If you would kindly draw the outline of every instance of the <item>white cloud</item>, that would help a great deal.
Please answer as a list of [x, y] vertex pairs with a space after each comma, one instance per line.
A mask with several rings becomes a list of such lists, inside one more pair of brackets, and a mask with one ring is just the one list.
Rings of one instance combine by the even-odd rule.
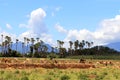
[[20, 24], [19, 27], [25, 27], [29, 29], [25, 32], [21, 34], [25, 36], [31, 36], [31, 34], [39, 36], [43, 33], [46, 33], [48, 31], [46, 26], [44, 22], [44, 18], [46, 17], [46, 13], [42, 8], [38, 8], [38, 9], [32, 11], [29, 16], [28, 24]]
[[43, 41], [52, 45], [56, 44], [54, 43], [51, 35], [44, 33], [42, 34], [41, 35], [41, 40], [43, 40]]
[[24, 37], [33, 38], [34, 38], [38, 37], [44, 41], [52, 44], [53, 42], [51, 35], [47, 34], [48, 32], [48, 30], [44, 22], [45, 16], [46, 18], [46, 13], [42, 8], [38, 8], [38, 9], [32, 11], [29, 16], [28, 24], [22, 24], [18, 25], [22, 28], [23, 27], [25, 27], [29, 29], [25, 32], [23, 32], [20, 36], [19, 34], [19, 39], [23, 40]]
[[111, 19], [107, 19], [103, 20], [100, 24], [100, 27], [93, 32], [90, 31], [86, 29], [78, 30], [69, 30], [67, 35], [65, 39], [64, 40], [64, 41], [75, 40], [81, 40], [79, 41], [83, 40], [94, 41], [96, 45], [97, 44], [104, 44], [117, 41], [120, 41], [120, 34], [119, 36], [120, 32], [120, 15], [115, 16], [117, 17]]
[[29, 22], [28, 20], [28, 24], [27, 27], [36, 34], [40, 34], [39, 35], [42, 33], [47, 32], [47, 30], [46, 26], [44, 22], [44, 18], [46, 17], [46, 13], [45, 12], [42, 8], [39, 8], [31, 12]]
[[12, 29], [11, 25], [10, 24], [6, 24], [6, 26], [8, 29]]
[[67, 30], [63, 28], [60, 24], [56, 24], [55, 27], [56, 28], [58, 32], [63, 33], [67, 33]]

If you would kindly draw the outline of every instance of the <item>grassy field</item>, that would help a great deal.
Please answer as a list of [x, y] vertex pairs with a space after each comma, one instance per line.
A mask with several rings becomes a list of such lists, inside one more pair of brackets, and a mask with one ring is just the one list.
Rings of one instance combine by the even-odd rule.
[[46, 69], [42, 68], [36, 69], [26, 69], [22, 70], [16, 69], [18, 70], [14, 69], [5, 69], [7, 70], [1, 69], [0, 72], [0, 80], [120, 80], [120, 70], [116, 69], [118, 68], [113, 68], [107, 67], [105, 68], [89, 69], [55, 69], [57, 68], [53, 69]]
[[[85, 58], [86, 60], [86, 62], [84, 63], [78, 63], [79, 59], [76, 59], [72, 57], [70, 60], [70, 58], [64, 59], [54, 59], [58, 61], [59, 62], [55, 64], [70, 64], [74, 65], [74, 63], [77, 64], [87, 64], [89, 63], [95, 65], [95, 68], [91, 68], [93, 67], [83, 69], [79, 68], [72, 68], [62, 69], [54, 68], [50, 69], [46, 68], [27, 68], [27, 67], [22, 69], [9, 67], [4, 69], [5, 68], [0, 68], [0, 80], [120, 80], [120, 60], [118, 59], [110, 59], [106, 60], [100, 59], [91, 59], [91, 56], [82, 56], [81, 58]], [[53, 62], [47, 58], [48, 59], [31, 58], [7, 58], [7, 59], [12, 61], [8, 62], [2, 62], [2, 59], [4, 58], [0, 58], [1, 61], [0, 62], [2, 64], [9, 64], [18, 63], [18, 64], [22, 63], [26, 64], [26, 62], [31, 64], [32, 63], [38, 64], [39, 62], [40, 64], [44, 63], [46, 64], [49, 63], [53, 64]], [[46, 61], [48, 63], [45, 63]], [[107, 61], [107, 66], [106, 64]], [[44, 62], [41, 62], [42, 61]]]

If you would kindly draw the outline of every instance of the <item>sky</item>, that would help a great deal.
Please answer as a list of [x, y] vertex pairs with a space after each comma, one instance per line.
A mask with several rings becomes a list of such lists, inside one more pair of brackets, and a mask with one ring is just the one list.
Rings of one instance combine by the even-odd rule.
[[[34, 38], [38, 37], [45, 42], [50, 44], [51, 45], [56, 46], [57, 39], [65, 42], [66, 43], [69, 41], [73, 41], [77, 40], [81, 41], [83, 40], [90, 41], [94, 42], [95, 45], [105, 44], [113, 42], [117, 42], [120, 41], [120, 0], [63, 0], [65, 1], [59, 0], [11, 0], [0, 0], [0, 34], [2, 34], [5, 36], [11, 36], [11, 37], [14, 42], [17, 38], [18, 39], [23, 42], [24, 37], [32, 38], [33, 36]], [[0, 40], [1, 42], [1, 37]]]

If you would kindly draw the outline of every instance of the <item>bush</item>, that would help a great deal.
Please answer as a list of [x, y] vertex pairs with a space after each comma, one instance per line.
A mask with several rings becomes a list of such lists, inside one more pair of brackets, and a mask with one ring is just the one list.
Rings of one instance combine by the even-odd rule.
[[89, 80], [87, 74], [79, 74], [78, 79], [79, 80]]
[[71, 78], [67, 75], [63, 75], [63, 77], [62, 75], [60, 80], [69, 80]]
[[49, 57], [51, 61], [52, 59], [57, 57], [58, 56], [54, 53], [51, 53], [48, 55], [48, 59]]
[[4, 74], [4, 71], [0, 71], [0, 74]]
[[26, 77], [22, 77], [21, 80], [29, 80], [28, 77], [24, 76]]
[[18, 69], [17, 71], [16, 69], [15, 74], [19, 74], [20, 73]]

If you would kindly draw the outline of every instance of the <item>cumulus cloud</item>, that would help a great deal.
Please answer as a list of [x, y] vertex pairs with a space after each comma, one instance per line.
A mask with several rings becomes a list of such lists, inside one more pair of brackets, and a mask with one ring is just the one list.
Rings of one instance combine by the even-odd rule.
[[51, 45], [55, 45], [55, 43], [54, 43], [51, 35], [44, 33], [42, 34], [41, 35], [41, 40], [43, 40], [45, 42], [50, 44]]
[[60, 24], [56, 24], [55, 27], [56, 28], [58, 32], [63, 33], [67, 33], [67, 30], [63, 28]]
[[42, 40], [49, 43], [52, 43], [53, 39], [52, 39], [51, 35], [47, 34], [48, 32], [48, 30], [45, 24], [44, 20], [46, 16], [46, 12], [41, 8], [39, 8], [37, 9], [32, 11], [29, 15], [29, 17], [28, 24], [22, 24], [18, 25], [22, 28], [25, 28], [25, 26], [28, 30], [27, 31], [22, 33], [19, 37], [19, 39], [23, 40], [23, 37], [34, 38], [38, 37]]
[[27, 27], [36, 34], [41, 35], [39, 34], [43, 33], [47, 32], [47, 30], [46, 26], [44, 22], [44, 18], [46, 17], [46, 13], [45, 12], [42, 8], [39, 8], [31, 12], [29, 22], [28, 20], [28, 24]]
[[6, 26], [8, 29], [12, 29], [12, 26], [10, 24], [6, 24]]
[[47, 33], [47, 31], [48, 31], [46, 26], [44, 22], [44, 18], [46, 17], [46, 13], [42, 8], [38, 8], [38, 9], [32, 11], [29, 15], [29, 19], [27, 24], [20, 24], [19, 27], [24, 28], [25, 27], [29, 29], [25, 32], [20, 35], [23, 36], [32, 36], [33, 34], [33, 38], [35, 34], [35, 36], [39, 36], [43, 33]]
[[106, 19], [101, 22], [99, 28], [97, 29], [93, 32], [90, 31], [86, 29], [78, 30], [73, 29], [75, 30], [70, 30], [66, 32], [68, 32], [66, 38], [63, 40], [66, 41], [74, 40], [72, 41], [77, 40], [81, 40], [79, 41], [84, 40], [92, 41], [96, 44], [94, 45], [101, 44], [106, 44], [111, 42], [120, 41], [120, 34], [119, 36], [120, 32], [120, 15], [118, 15], [114, 18], [110, 19]]

